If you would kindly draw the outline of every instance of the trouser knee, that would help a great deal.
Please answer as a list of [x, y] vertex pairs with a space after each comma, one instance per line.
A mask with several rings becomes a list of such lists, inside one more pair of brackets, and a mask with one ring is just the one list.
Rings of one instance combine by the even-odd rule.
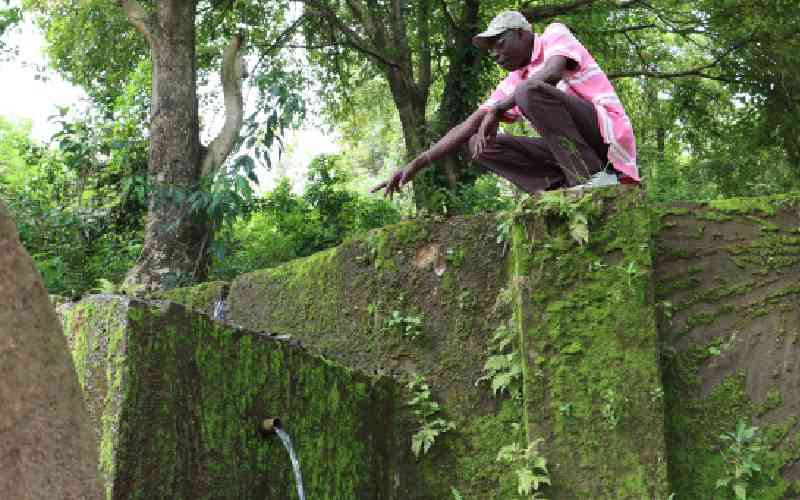
[[521, 109], [528, 109], [534, 103], [541, 100], [543, 98], [548, 98], [552, 97], [552, 91], [558, 91], [556, 88], [542, 81], [534, 80], [519, 85], [515, 88], [514, 93], [515, 104]]

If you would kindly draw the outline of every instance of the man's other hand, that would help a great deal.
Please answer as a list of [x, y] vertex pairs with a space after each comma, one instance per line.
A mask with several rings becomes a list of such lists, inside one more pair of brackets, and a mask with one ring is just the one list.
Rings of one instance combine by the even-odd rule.
[[476, 161], [486, 148], [490, 141], [496, 136], [499, 123], [499, 114], [496, 109], [493, 108], [486, 111], [483, 115], [477, 134], [476, 133], [478, 140], [471, 143], [471, 156]]
[[402, 190], [402, 186], [411, 181], [413, 177], [412, 171], [410, 166], [405, 166], [407, 167], [399, 168], [392, 173], [389, 179], [380, 183], [370, 190], [371, 194], [385, 188], [384, 195], [385, 197], [392, 198], [394, 193]]

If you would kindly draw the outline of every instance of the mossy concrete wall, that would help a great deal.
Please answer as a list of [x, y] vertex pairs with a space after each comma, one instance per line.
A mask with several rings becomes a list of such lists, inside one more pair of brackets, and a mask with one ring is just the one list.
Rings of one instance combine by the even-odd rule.
[[588, 219], [588, 242], [579, 245], [572, 236], [569, 225], [563, 218], [536, 214], [525, 219], [515, 228], [513, 249], [515, 294], [519, 305], [516, 319], [523, 351], [525, 415], [529, 439], [544, 438], [543, 454], [551, 464], [552, 487], [547, 490], [548, 498], [666, 499], [669, 495], [663, 425], [663, 391], [660, 378], [657, 337], [652, 286], [652, 264], [649, 241], [651, 221], [640, 190], [596, 192], [590, 203], [582, 203], [582, 212]]
[[413, 498], [419, 485], [407, 463], [409, 452], [397, 444], [402, 423], [402, 404], [398, 404], [396, 384], [385, 378], [367, 377], [315, 356], [288, 342], [226, 326], [172, 303], [147, 303], [114, 296], [93, 296], [61, 310], [77, 370], [101, 443], [99, 457], [109, 499], [197, 499], [250, 498], [283, 500], [296, 497], [295, 483], [288, 456], [277, 436], [265, 437], [259, 431], [260, 422], [267, 417], [280, 417], [297, 450], [308, 498], [350, 499]]
[[[525, 438], [512, 425], [520, 423], [520, 405], [508, 404], [504, 409], [485, 387], [477, 387], [493, 330], [512, 315], [509, 305], [498, 305], [498, 298], [508, 281], [507, 248], [497, 242], [497, 221], [493, 215], [474, 218], [410, 221], [362, 235], [333, 249], [274, 268], [243, 275], [232, 282], [228, 300], [230, 320], [247, 328], [292, 335], [313, 351], [369, 373], [388, 374], [401, 381], [416, 373], [426, 378], [446, 420], [454, 423], [456, 428], [437, 437], [434, 447], [417, 462], [426, 483], [424, 498], [436, 499], [451, 498], [453, 486], [466, 498], [497, 498], [503, 490], [509, 498], [515, 490], [514, 474], [495, 460], [500, 447]], [[410, 449], [412, 437], [409, 433], [403, 446]]]
[[[800, 496], [800, 441], [797, 416], [800, 409], [800, 314], [798, 310], [800, 263], [800, 195], [724, 200], [702, 205], [646, 207], [639, 191], [622, 189], [596, 190], [581, 210], [588, 220], [588, 243], [576, 244], [563, 215], [548, 214], [536, 206], [517, 211], [508, 241], [498, 242], [498, 220], [493, 216], [407, 222], [360, 236], [335, 249], [273, 269], [247, 274], [232, 282], [228, 299], [229, 319], [252, 329], [292, 335], [314, 351], [371, 373], [384, 373], [401, 380], [414, 372], [426, 376], [446, 418], [456, 423], [456, 429], [439, 436], [430, 453], [416, 463], [425, 492], [414, 498], [450, 498], [454, 486], [464, 498], [516, 498], [516, 478], [511, 467], [496, 463], [497, 451], [504, 445], [544, 438], [540, 451], [549, 461], [553, 483], [548, 498], [649, 498], [724, 499], [733, 495], [715, 484], [730, 473], [721, 453], [726, 445], [720, 436], [734, 430], [738, 420], [758, 426], [767, 447], [755, 457], [762, 469], [748, 485], [748, 497], [770, 500]], [[509, 356], [520, 356], [522, 387], [512, 378], [507, 391], [495, 399], [485, 384], [475, 384], [493, 350], [492, 335], [507, 324], [518, 336]], [[419, 318], [421, 326], [410, 336], [401, 318]], [[407, 433], [401, 446], [410, 447]]]
[[[228, 299], [231, 321], [252, 329], [291, 334], [316, 351], [363, 370], [387, 373], [400, 379], [411, 373], [421, 373], [429, 381], [447, 419], [455, 423], [456, 429], [438, 437], [431, 453], [418, 462], [430, 498], [449, 498], [453, 486], [466, 498], [516, 498], [516, 478], [512, 467], [496, 462], [501, 447], [542, 437], [547, 440], [542, 453], [551, 461], [555, 498], [666, 498], [668, 493], [663, 432], [663, 404], [650, 276], [649, 218], [637, 191], [612, 191], [591, 195], [590, 245], [582, 247], [570, 238], [560, 217], [517, 219], [514, 241], [498, 241], [498, 221], [494, 216], [406, 222], [353, 239], [339, 247], [287, 265], [242, 276], [233, 281]], [[490, 340], [498, 326], [511, 324], [519, 339], [513, 349], [522, 353], [525, 391], [519, 391], [514, 380], [498, 399], [486, 385], [475, 386], [491, 350]], [[423, 319], [419, 337], [410, 339], [391, 326], [397, 316]], [[616, 414], [603, 419], [601, 405], [610, 404]]]
[[762, 468], [747, 490], [747, 497], [767, 500], [800, 497], [800, 437], [797, 417], [800, 413], [800, 315], [800, 195], [781, 195], [776, 197], [723, 200], [706, 204], [662, 208], [657, 215], [656, 297], [659, 314], [659, 331], [665, 347], [662, 357], [667, 406], [666, 428], [669, 447], [669, 474], [678, 498], [730, 498], [729, 494], [716, 488], [716, 481], [727, 473], [720, 451], [728, 445], [719, 436], [734, 431], [739, 420], [759, 426], [768, 449], [756, 458]]

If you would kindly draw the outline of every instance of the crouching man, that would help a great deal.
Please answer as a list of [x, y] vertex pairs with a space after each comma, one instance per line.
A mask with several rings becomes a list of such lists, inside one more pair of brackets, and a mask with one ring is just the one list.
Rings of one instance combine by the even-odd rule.
[[[594, 174], [604, 171], [614, 174], [624, 183], [639, 183], [635, 142], [630, 122], [608, 78], [586, 49], [562, 23], [549, 24], [542, 34], [533, 34], [530, 23], [517, 11], [503, 11], [491, 21], [486, 31], [473, 37], [473, 45], [488, 50], [494, 61], [509, 72], [484, 104], [462, 123], [454, 127], [434, 145], [372, 190], [385, 189], [385, 195], [390, 196], [411, 180], [422, 168], [468, 144], [472, 158], [484, 167], [507, 179], [526, 192], [534, 194], [542, 191], [585, 184]], [[499, 121], [514, 122], [524, 116], [538, 132], [540, 138], [497, 134]]]

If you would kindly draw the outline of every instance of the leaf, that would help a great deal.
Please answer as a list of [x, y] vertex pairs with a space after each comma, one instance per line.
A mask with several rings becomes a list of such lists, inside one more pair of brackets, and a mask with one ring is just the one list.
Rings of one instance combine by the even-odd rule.
[[733, 488], [737, 499], [742, 500], [746, 500], [747, 497], [746, 492], [746, 486], [745, 484], [741, 482], [737, 482], [734, 486]]
[[492, 382], [492, 390], [495, 395], [499, 392], [501, 393], [506, 390], [511, 382], [512, 378], [509, 373], [500, 373], [493, 377]]
[[588, 242], [589, 234], [588, 222], [585, 214], [579, 213], [575, 213], [570, 221], [570, 232], [573, 239], [580, 245], [582, 245]]
[[529, 495], [534, 489], [534, 483], [535, 479], [534, 475], [531, 470], [525, 468], [521, 468], [516, 470], [517, 475], [518, 479], [518, 493], [521, 495]]

